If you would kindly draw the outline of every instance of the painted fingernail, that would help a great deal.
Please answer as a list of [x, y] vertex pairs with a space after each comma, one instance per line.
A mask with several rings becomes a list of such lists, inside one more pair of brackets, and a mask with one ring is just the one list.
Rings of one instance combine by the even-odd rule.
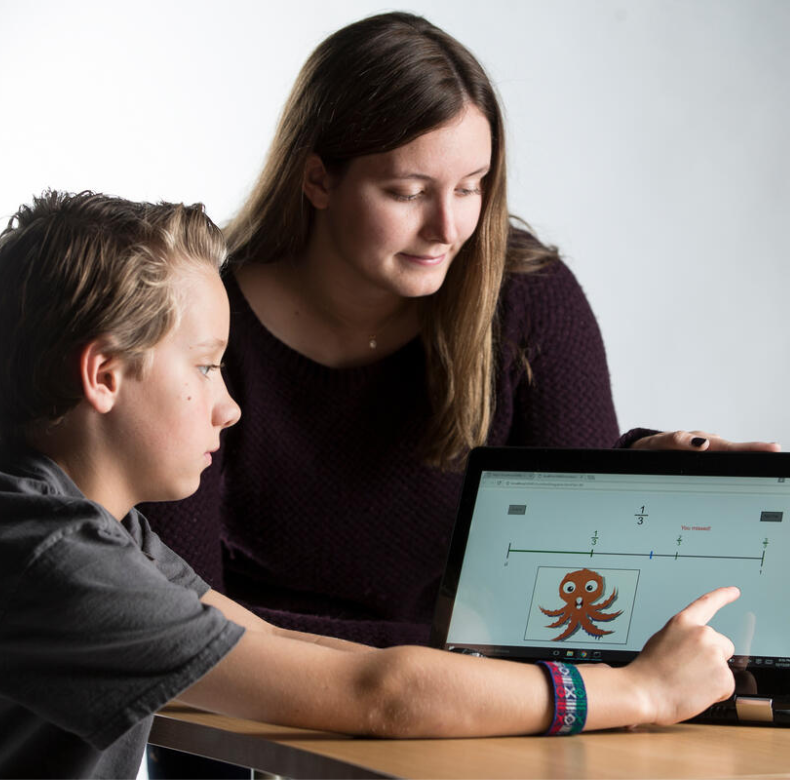
[[692, 446], [696, 447], [700, 447], [704, 445], [707, 441], [707, 439], [700, 437], [694, 437], [691, 441]]

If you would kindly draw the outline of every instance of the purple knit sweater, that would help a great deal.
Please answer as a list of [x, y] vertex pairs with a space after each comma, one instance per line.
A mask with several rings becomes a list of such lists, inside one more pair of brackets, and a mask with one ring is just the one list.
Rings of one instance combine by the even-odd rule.
[[[372, 365], [347, 369], [325, 368], [284, 345], [265, 330], [243, 296], [232, 274], [226, 280], [231, 308], [231, 333], [225, 371], [229, 389], [243, 410], [241, 422], [226, 433], [223, 446], [194, 496], [179, 503], [148, 505], [143, 509], [157, 532], [211, 584], [276, 625], [380, 645], [427, 643], [430, 622], [460, 493], [462, 475], [425, 467], [414, 454], [429, 417], [421, 346], [418, 339]], [[602, 339], [593, 314], [575, 277], [561, 262], [538, 274], [509, 276], [500, 299], [502, 346], [497, 373], [496, 411], [488, 441], [490, 445], [605, 447], [614, 445], [618, 433]], [[524, 345], [535, 377], [529, 384], [516, 353]]]

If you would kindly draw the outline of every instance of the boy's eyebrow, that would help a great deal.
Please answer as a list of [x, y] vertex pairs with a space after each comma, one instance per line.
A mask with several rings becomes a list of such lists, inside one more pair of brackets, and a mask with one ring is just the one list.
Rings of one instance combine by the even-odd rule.
[[227, 345], [227, 341], [223, 339], [217, 338], [211, 338], [206, 340], [199, 343], [193, 345], [193, 347], [198, 348], [210, 348], [214, 349], [219, 348], [225, 348]]

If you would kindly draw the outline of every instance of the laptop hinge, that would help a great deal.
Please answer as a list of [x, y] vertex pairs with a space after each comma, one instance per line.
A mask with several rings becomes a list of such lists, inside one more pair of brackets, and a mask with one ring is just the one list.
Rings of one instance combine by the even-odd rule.
[[772, 699], [768, 698], [742, 697], [735, 696], [735, 700], [736, 710], [739, 721], [762, 722], [773, 722], [773, 718]]

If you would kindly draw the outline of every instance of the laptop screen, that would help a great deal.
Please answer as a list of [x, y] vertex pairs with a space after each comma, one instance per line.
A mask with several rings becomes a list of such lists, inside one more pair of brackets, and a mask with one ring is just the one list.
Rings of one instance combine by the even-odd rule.
[[710, 624], [733, 640], [738, 663], [743, 667], [790, 668], [790, 620], [786, 606], [790, 587], [790, 456], [773, 454], [653, 453], [618, 451], [531, 450], [476, 450], [470, 459], [465, 487], [434, 625], [433, 644], [448, 649], [529, 660], [560, 658], [580, 661], [629, 662], [664, 623], [696, 597], [720, 585], [738, 585], [742, 594], [739, 600], [721, 610]]

